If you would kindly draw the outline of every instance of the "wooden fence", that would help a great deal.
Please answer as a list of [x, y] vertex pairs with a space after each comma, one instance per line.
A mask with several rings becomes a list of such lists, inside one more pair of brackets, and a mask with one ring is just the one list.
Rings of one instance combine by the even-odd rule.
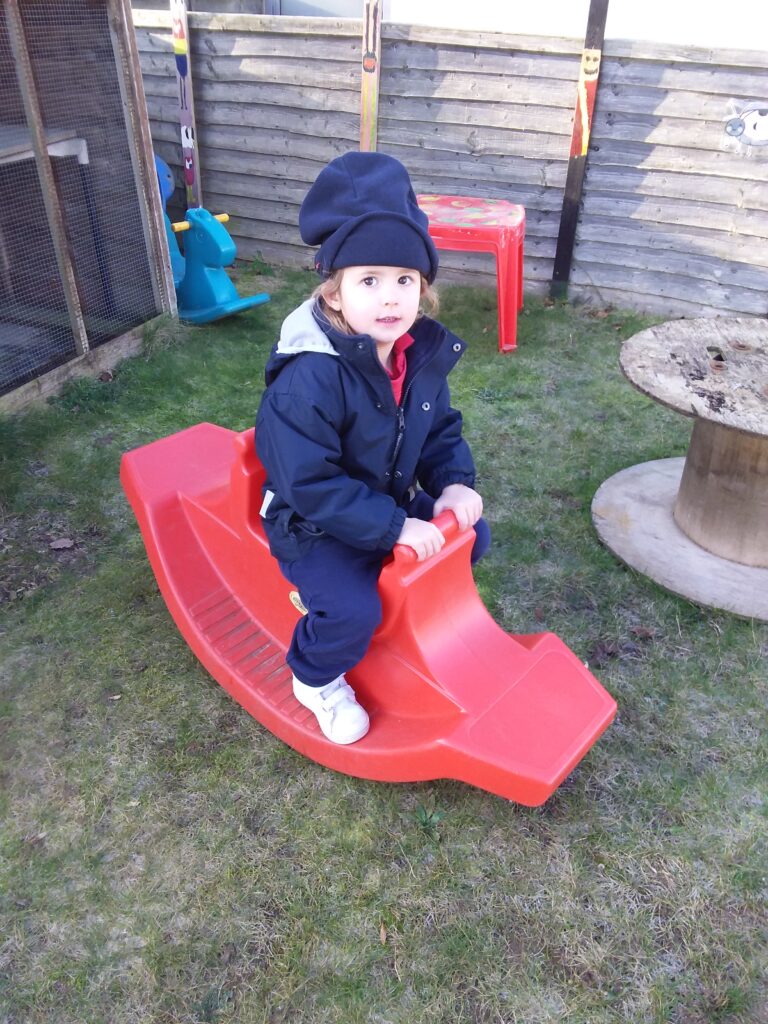
[[[670, 315], [767, 314], [768, 305], [768, 145], [748, 145], [725, 132], [726, 123], [752, 102], [768, 106], [768, 53], [612, 43], [605, 48], [569, 293], [572, 297]], [[567, 165], [581, 45], [575, 41], [387, 24], [383, 25], [378, 147], [406, 163], [418, 192], [479, 194], [523, 203], [527, 212], [525, 289], [546, 292], [551, 278]], [[192, 65], [204, 205], [214, 211], [227, 210], [240, 255], [284, 265], [312, 265], [296, 227], [299, 202], [326, 161], [358, 145], [361, 21], [353, 19], [194, 14], [190, 14]], [[175, 80], [168, 12], [133, 10], [155, 150], [170, 163], [182, 184]], [[442, 277], [493, 283], [493, 259], [482, 255], [441, 253]]]

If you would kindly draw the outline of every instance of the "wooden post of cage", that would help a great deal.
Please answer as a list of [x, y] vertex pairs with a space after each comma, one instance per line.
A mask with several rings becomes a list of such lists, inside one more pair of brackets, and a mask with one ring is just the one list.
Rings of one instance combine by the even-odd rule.
[[108, 18], [120, 93], [125, 112], [128, 142], [139, 207], [150, 266], [154, 298], [159, 308], [172, 314], [176, 313], [175, 291], [165, 230], [164, 215], [158, 184], [138, 51], [132, 27], [132, 13], [130, 0], [107, 0]]
[[43, 120], [28, 49], [18, 0], [6, 0], [8, 30], [20, 90], [50, 231], [65, 298], [71, 328], [77, 352], [82, 355], [90, 350], [74, 270], [70, 256], [65, 225], [43, 126]]

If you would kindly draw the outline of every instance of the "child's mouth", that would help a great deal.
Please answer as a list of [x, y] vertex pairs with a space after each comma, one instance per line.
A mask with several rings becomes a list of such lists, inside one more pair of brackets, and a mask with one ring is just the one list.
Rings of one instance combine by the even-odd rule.
[[397, 323], [399, 319], [398, 317], [391, 316], [389, 317], [385, 317], [377, 318], [377, 322], [384, 324], [390, 324]]

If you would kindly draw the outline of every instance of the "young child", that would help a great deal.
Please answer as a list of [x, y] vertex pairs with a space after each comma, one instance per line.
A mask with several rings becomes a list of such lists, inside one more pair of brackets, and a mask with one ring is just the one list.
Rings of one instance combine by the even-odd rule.
[[429, 519], [451, 508], [462, 531], [475, 527], [474, 563], [491, 542], [479, 495], [474, 489], [475, 471], [471, 453], [461, 434], [461, 414], [451, 407], [446, 377], [467, 346], [440, 324], [419, 313], [420, 301], [430, 301], [439, 260], [405, 168], [395, 159], [379, 153], [350, 152], [324, 167], [302, 202], [299, 221], [302, 238], [308, 245], [319, 245], [315, 266], [324, 279], [312, 297], [287, 317], [266, 366], [266, 387], [256, 421], [256, 446], [267, 475], [261, 512], [272, 552], [285, 576], [297, 589], [307, 612], [297, 624], [287, 658], [297, 700], [314, 712], [325, 736], [335, 743], [352, 743], [364, 736], [370, 723], [343, 674], [361, 660], [382, 617], [377, 585], [383, 560], [397, 542], [413, 547], [420, 561], [437, 553], [445, 543], [442, 533]]

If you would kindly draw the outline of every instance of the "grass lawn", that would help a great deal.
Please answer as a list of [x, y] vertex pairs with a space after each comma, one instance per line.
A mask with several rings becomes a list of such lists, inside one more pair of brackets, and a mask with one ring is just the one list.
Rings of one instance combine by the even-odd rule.
[[463, 410], [495, 543], [475, 578], [496, 621], [512, 632], [555, 631], [589, 665], [620, 704], [618, 719], [547, 805], [529, 810], [454, 781], [392, 786], [347, 778], [306, 761], [251, 719], [203, 670], [177, 633], [159, 593], [117, 476], [121, 452], [202, 420], [241, 430], [253, 424], [267, 355], [281, 320], [315, 284], [310, 274], [284, 271], [266, 280], [241, 269], [240, 291], [271, 290], [272, 302], [230, 322], [185, 331], [171, 324], [147, 333], [144, 355], [122, 363], [111, 380], [78, 381], [45, 407], [0, 422], [0, 818], [0, 1024], [305, 1024], [402, 1024], [474, 1022], [485, 1024], [699, 1024], [768, 1021], [766, 665], [768, 626], [691, 605], [624, 567], [596, 539], [589, 506], [598, 485], [624, 466], [685, 452], [691, 423], [637, 394], [617, 368], [620, 342], [650, 322], [628, 312], [581, 310], [530, 299], [520, 321], [519, 350], [511, 356], [497, 354], [495, 296], [487, 290], [443, 287], [441, 318], [470, 343], [452, 378], [454, 401]]

